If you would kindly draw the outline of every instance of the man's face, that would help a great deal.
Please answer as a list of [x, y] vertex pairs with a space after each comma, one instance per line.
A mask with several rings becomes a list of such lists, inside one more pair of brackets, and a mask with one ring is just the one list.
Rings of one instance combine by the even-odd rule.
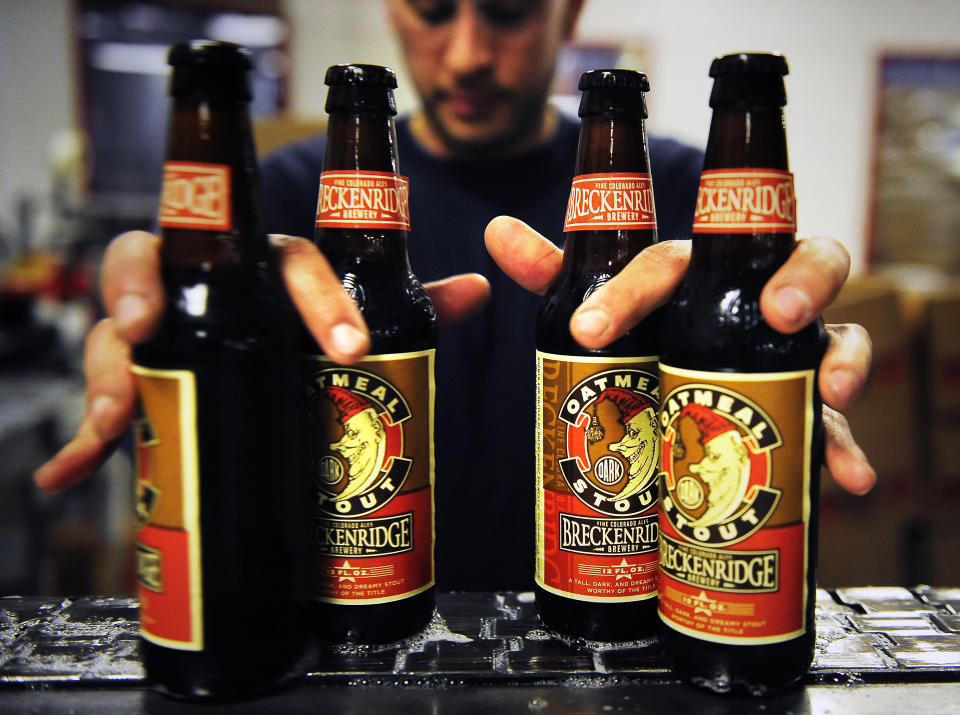
[[557, 0], [388, 0], [390, 16], [401, 43], [409, 71], [418, 92], [434, 150], [449, 156], [466, 156], [507, 152], [536, 137], [542, 126], [545, 105], [559, 48], [571, 31], [580, 3]]

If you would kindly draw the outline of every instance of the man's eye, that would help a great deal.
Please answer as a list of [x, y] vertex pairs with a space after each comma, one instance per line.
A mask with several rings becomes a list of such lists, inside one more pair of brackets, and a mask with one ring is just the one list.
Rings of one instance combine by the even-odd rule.
[[408, 0], [408, 3], [420, 18], [429, 24], [438, 25], [448, 21], [453, 18], [456, 13], [456, 3], [448, 0]]

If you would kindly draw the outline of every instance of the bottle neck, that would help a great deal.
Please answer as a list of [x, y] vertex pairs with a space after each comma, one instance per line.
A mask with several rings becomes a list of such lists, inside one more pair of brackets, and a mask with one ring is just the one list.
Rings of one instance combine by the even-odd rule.
[[[714, 108], [704, 162], [704, 171], [743, 168], [789, 170], [785, 125], [782, 107], [769, 105], [745, 106], [724, 105]], [[718, 233], [698, 233], [694, 232], [692, 264], [695, 268], [704, 265], [732, 276], [754, 271], [765, 275], [771, 273], [783, 263], [792, 251], [795, 243], [795, 232]]]
[[713, 111], [703, 169], [764, 168], [789, 170], [785, 125], [782, 107], [756, 106], [749, 109], [730, 107], [718, 107]]
[[166, 163], [209, 165], [203, 167], [208, 173], [178, 175], [174, 186], [167, 186], [166, 170], [163, 200], [165, 207], [170, 196], [179, 209], [200, 217], [213, 216], [215, 225], [204, 228], [183, 228], [166, 225], [161, 217], [162, 259], [165, 264], [196, 265], [212, 268], [237, 267], [265, 259], [269, 252], [265, 236], [256, 157], [246, 101], [215, 102], [175, 99], [172, 105], [168, 128]]
[[[396, 132], [393, 117], [388, 112], [368, 111], [357, 113], [337, 112], [329, 115], [326, 146], [322, 172], [341, 171], [367, 171], [400, 174], [396, 141]], [[384, 259], [407, 259], [407, 234], [405, 230], [358, 227], [347, 228], [316, 228], [315, 241], [330, 259], [336, 261], [344, 258], [373, 260]]]
[[[640, 113], [612, 112], [582, 117], [576, 167], [576, 176], [592, 174], [650, 174], [644, 118]], [[639, 252], [657, 241], [656, 229], [608, 228], [610, 229], [567, 231], [565, 235], [563, 264], [566, 271], [574, 270], [595, 275], [604, 273], [614, 275]]]

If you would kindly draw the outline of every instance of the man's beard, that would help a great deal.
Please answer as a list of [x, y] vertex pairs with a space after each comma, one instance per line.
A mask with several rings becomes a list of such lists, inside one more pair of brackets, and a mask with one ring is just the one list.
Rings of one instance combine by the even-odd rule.
[[436, 111], [436, 99], [423, 100], [421, 107], [427, 121], [446, 147], [458, 157], [476, 159], [480, 158], [497, 159], [510, 155], [518, 147], [539, 133], [546, 108], [547, 88], [542, 93], [528, 98], [520, 104], [510, 105], [511, 120], [503, 130], [490, 136], [476, 139], [462, 139], [449, 131]]

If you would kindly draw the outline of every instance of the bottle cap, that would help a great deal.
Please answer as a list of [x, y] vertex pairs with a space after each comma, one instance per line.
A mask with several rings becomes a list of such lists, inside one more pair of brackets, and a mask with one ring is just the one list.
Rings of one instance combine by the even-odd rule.
[[748, 53], [744, 52], [725, 55], [714, 59], [711, 65], [709, 74], [714, 80], [709, 104], [713, 108], [722, 107], [739, 111], [749, 111], [761, 108], [779, 108], [784, 106], [787, 100], [783, 77], [789, 72], [786, 59], [783, 55], [775, 53]]
[[249, 101], [252, 97], [246, 73], [253, 67], [250, 52], [242, 46], [229, 42], [205, 40], [195, 40], [175, 45], [168, 51], [168, 63], [173, 69], [169, 93], [179, 99], [216, 99]]
[[783, 77], [789, 73], [787, 62], [783, 55], [775, 53], [734, 53], [715, 58], [711, 64], [709, 76], [713, 78], [723, 75], [737, 73], [773, 73]]
[[386, 86], [392, 89], [398, 88], [395, 72], [389, 67], [367, 64], [341, 64], [329, 67], [325, 76], [325, 84], [329, 86], [343, 84], [368, 84]]
[[384, 66], [365, 64], [342, 64], [329, 67], [325, 76], [325, 82], [329, 87], [325, 108], [328, 114], [340, 113], [385, 112], [391, 116], [397, 114], [393, 91], [397, 86], [396, 76], [393, 70]]
[[650, 88], [647, 76], [642, 72], [626, 69], [597, 69], [582, 73], [577, 88], [582, 91], [587, 89], [602, 88], [620, 88], [637, 90], [643, 92], [648, 92]]
[[578, 113], [580, 117], [588, 116], [634, 114], [643, 119], [647, 118], [647, 111], [644, 94], [650, 90], [648, 78], [644, 73], [627, 69], [597, 69], [582, 73], [577, 87], [582, 92]]

